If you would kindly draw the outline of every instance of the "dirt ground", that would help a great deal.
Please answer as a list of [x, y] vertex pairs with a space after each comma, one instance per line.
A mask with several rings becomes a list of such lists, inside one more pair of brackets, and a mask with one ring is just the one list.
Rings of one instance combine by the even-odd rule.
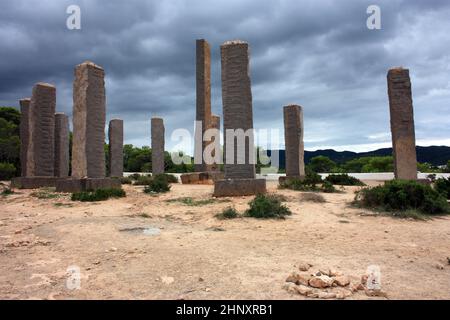
[[[325, 194], [326, 203], [301, 202], [302, 192], [277, 190], [275, 182], [268, 182], [269, 191], [287, 196], [286, 204], [294, 214], [285, 220], [259, 220], [251, 218], [240, 218], [232, 220], [219, 220], [214, 215], [230, 205], [243, 212], [252, 197], [227, 198], [199, 206], [189, 206], [180, 202], [166, 200], [188, 197], [198, 200], [212, 199], [213, 186], [174, 184], [170, 193], [154, 196], [144, 194], [140, 187], [126, 186], [127, 198], [94, 203], [71, 202], [67, 195], [46, 199], [40, 199], [31, 195], [31, 190], [17, 190], [18, 194], [0, 197], [0, 299], [305, 299], [302, 295], [288, 293], [283, 287], [286, 278], [301, 263], [311, 263], [314, 269], [335, 268], [358, 282], [369, 265], [378, 265], [381, 270], [381, 284], [389, 299], [450, 299], [450, 266], [446, 260], [450, 255], [450, 217], [424, 221], [403, 220], [378, 215], [349, 205], [354, 196], [355, 187], [347, 187], [343, 193]], [[81, 278], [78, 289], [74, 289], [72, 281], [68, 283], [69, 271], [79, 268]], [[386, 299], [369, 297], [362, 290], [347, 299]]]

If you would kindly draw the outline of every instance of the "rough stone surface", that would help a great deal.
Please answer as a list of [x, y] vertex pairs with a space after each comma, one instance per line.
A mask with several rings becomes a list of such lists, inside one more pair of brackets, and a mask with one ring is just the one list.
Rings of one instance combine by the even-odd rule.
[[124, 137], [123, 132], [123, 120], [118, 119], [114, 119], [109, 122], [108, 139], [109, 137], [109, 168], [111, 177], [123, 177], [123, 141]]
[[30, 105], [31, 99], [27, 98], [25, 99], [21, 99], [20, 102], [21, 119], [20, 120], [20, 143], [21, 141], [20, 149], [21, 171], [21, 177], [29, 176], [27, 164], [30, 132]]
[[69, 173], [69, 121], [68, 116], [62, 113], [55, 113], [55, 156], [54, 173], [55, 177], [68, 177]]
[[104, 70], [100, 67], [91, 62], [85, 62], [75, 67], [75, 80], [73, 86], [73, 136], [72, 159], [72, 176], [76, 178], [101, 178], [105, 177], [105, 156], [104, 152], [106, 111], [105, 93]]
[[408, 69], [399, 68], [395, 68], [388, 71], [388, 90], [390, 110], [391, 126], [394, 162], [395, 179], [417, 180], [417, 164], [415, 140], [415, 134], [413, 108], [411, 86], [410, 78]]
[[318, 288], [324, 288], [331, 287], [334, 281], [333, 279], [328, 276], [324, 275], [320, 275], [322, 276], [316, 276], [312, 278], [309, 280], [309, 284], [311, 287]]
[[208, 42], [203, 39], [196, 40], [196, 118], [197, 124], [200, 124], [201, 128], [197, 126], [195, 136], [195, 151], [194, 155], [195, 159], [195, 171], [198, 172], [207, 171], [208, 167], [205, 163], [203, 156], [204, 149], [210, 143], [203, 141], [204, 134], [211, 124], [211, 89], [210, 46]]
[[38, 177], [35, 176], [31, 177], [17, 177], [12, 179], [11, 182], [11, 188], [28, 189], [35, 189], [43, 187], [55, 187], [57, 182], [61, 178], [53, 177]]
[[301, 106], [295, 105], [289, 105], [284, 107], [284, 126], [286, 163], [286, 177], [290, 178], [293, 177], [298, 177], [300, 178], [305, 176], [304, 155], [304, 144], [303, 137], [304, 133], [303, 118], [303, 111]]
[[56, 185], [56, 192], [64, 192], [69, 193], [85, 191], [92, 190], [113, 188], [117, 189], [121, 189], [121, 183], [119, 179], [105, 178], [84, 178], [80, 179], [74, 178], [67, 179], [63, 179], [57, 180]]
[[219, 180], [215, 182], [214, 189], [214, 197], [240, 196], [253, 195], [264, 193], [266, 192], [266, 179], [227, 179], [225, 180]]
[[163, 120], [162, 118], [155, 118], [155, 117], [151, 119], [151, 135], [152, 157], [152, 175], [160, 174], [164, 173], [164, 155], [165, 137], [164, 139], [165, 132]]
[[[245, 131], [253, 128], [252, 96], [249, 63], [249, 47], [247, 43], [240, 41], [227, 41], [221, 47], [222, 92], [224, 127], [225, 140], [224, 147], [224, 154], [226, 160], [227, 149], [232, 147], [227, 145], [228, 130], [232, 130], [241, 129]], [[238, 149], [236, 136], [234, 139], [234, 158], [231, 164], [225, 160], [224, 166], [226, 179], [251, 179], [255, 178], [255, 165], [251, 163], [251, 154], [254, 152], [253, 135], [245, 138], [245, 152], [240, 151], [245, 157], [243, 164], [238, 164]]]
[[[210, 124], [209, 128], [218, 130], [220, 133], [220, 117], [216, 115], [212, 115], [210, 120]], [[215, 140], [215, 137], [211, 139], [212, 140], [206, 144], [209, 145], [213, 144], [214, 146], [214, 150], [211, 154], [211, 155], [214, 159], [216, 157], [215, 150], [220, 150], [220, 139]], [[206, 165], [206, 171], [211, 172], [216, 172], [220, 170], [219, 165], [216, 160], [214, 163]]]
[[190, 173], [182, 174], [180, 177], [182, 184], [213, 184], [215, 180], [220, 180], [224, 178], [224, 174], [221, 172], [196, 172], [194, 173]]
[[50, 177], [54, 176], [54, 136], [55, 118], [56, 96], [56, 88], [52, 85], [45, 83], [37, 83], [33, 88], [32, 96], [30, 104], [30, 125], [29, 146], [27, 156], [27, 172], [29, 176]]

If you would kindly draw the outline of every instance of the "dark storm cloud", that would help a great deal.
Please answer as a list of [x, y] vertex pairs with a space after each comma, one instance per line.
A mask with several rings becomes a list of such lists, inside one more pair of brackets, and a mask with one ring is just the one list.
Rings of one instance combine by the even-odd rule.
[[[45, 81], [58, 85], [58, 110], [71, 114], [73, 70], [75, 65], [85, 60], [91, 60], [104, 67], [107, 75], [107, 102], [108, 118], [120, 117], [125, 120], [126, 143], [148, 145], [150, 137], [149, 118], [154, 115], [163, 116], [166, 123], [168, 147], [175, 145], [170, 140], [170, 132], [177, 127], [192, 130], [195, 106], [195, 38], [206, 38], [212, 46], [212, 83], [213, 112], [221, 115], [220, 60], [219, 46], [226, 40], [239, 38], [248, 41], [251, 47], [251, 68], [256, 128], [282, 128], [282, 106], [288, 103], [297, 103], [304, 106], [306, 148], [334, 147], [360, 150], [389, 144], [389, 119], [386, 89], [386, 72], [389, 67], [400, 65], [410, 68], [413, 84], [417, 137], [420, 143], [448, 143], [450, 128], [447, 115], [450, 96], [449, 14], [450, 4], [446, 1], [394, 0], [388, 1], [333, 0], [313, 1], [241, 1], [114, 1], [52, 1], [8, 0], [1, 3], [0, 18], [0, 104], [16, 106], [19, 98], [29, 96], [34, 82]], [[66, 28], [66, 8], [71, 4], [79, 4], [82, 15], [82, 30], [72, 32]], [[380, 5], [382, 15], [382, 30], [371, 31], [366, 28], [366, 8], [372, 4]]]

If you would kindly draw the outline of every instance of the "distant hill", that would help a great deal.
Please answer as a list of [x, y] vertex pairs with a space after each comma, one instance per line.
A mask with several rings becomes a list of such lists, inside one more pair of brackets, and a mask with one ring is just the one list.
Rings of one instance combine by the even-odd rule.
[[[317, 156], [325, 156], [338, 163], [342, 163], [350, 160], [356, 158], [374, 156], [388, 156], [392, 155], [392, 148], [384, 148], [373, 151], [365, 152], [356, 153], [358, 152], [345, 151], [339, 152], [331, 149], [312, 151], [305, 151], [305, 164], [309, 163], [310, 159]], [[437, 166], [440, 165], [445, 165], [450, 158], [450, 147], [444, 146], [433, 146], [425, 147], [417, 146], [416, 148], [418, 161], [422, 163], [426, 162]], [[285, 150], [279, 150], [280, 154], [280, 168], [284, 168], [285, 164]], [[271, 153], [269, 149], [268, 153], [269, 157]]]

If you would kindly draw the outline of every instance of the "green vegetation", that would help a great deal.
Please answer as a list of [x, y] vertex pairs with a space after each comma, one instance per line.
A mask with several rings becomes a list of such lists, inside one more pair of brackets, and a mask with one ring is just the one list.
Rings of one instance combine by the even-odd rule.
[[337, 164], [326, 156], [316, 156], [311, 159], [308, 165], [308, 168], [312, 171], [317, 173], [336, 172]]
[[361, 181], [358, 179], [348, 175], [349, 174], [330, 174], [325, 178], [325, 182], [326, 180], [334, 185], [357, 186], [364, 186], [365, 184]]
[[446, 214], [450, 213], [450, 207], [445, 197], [429, 185], [421, 184], [415, 181], [395, 180], [387, 181], [384, 185], [370, 188], [365, 188], [357, 192], [354, 203], [359, 206], [372, 209], [386, 211], [395, 216], [408, 216], [408, 217], [424, 215], [433, 215]]
[[323, 182], [320, 188], [321, 191], [327, 193], [333, 193], [338, 191], [336, 189], [331, 182], [327, 181], [323, 181]]
[[12, 189], [8, 188], [5, 188], [0, 194], [2, 196], [7, 196], [15, 193]]
[[106, 200], [110, 198], [118, 198], [125, 197], [126, 195], [125, 191], [121, 189], [117, 189], [109, 188], [107, 189], [98, 189], [94, 191], [87, 191], [75, 193], [72, 194], [71, 199], [72, 201], [93, 202], [98, 201], [102, 201]]
[[238, 218], [239, 216], [239, 214], [235, 208], [231, 207], [228, 207], [225, 209], [220, 213], [215, 216], [217, 218], [223, 220], [227, 219], [231, 219]]
[[132, 184], [133, 182], [133, 180], [131, 178], [127, 177], [121, 177], [120, 180], [121, 184]]
[[53, 199], [61, 197], [61, 195], [57, 193], [53, 193], [55, 192], [55, 188], [41, 188], [37, 191], [35, 191], [30, 194], [30, 195], [39, 199]]
[[435, 181], [434, 186], [436, 191], [443, 195], [446, 199], [450, 199], [450, 178], [446, 179], [447, 178], [440, 178]]
[[13, 163], [0, 162], [0, 180], [9, 180], [15, 176], [16, 176], [16, 168]]
[[180, 198], [165, 200], [170, 203], [177, 202], [179, 202], [187, 206], [201, 206], [211, 204], [217, 201], [214, 199], [208, 199], [196, 200], [190, 197], [182, 197], [184, 198]]
[[265, 219], [270, 218], [274, 218], [283, 219], [288, 215], [292, 214], [288, 207], [282, 204], [280, 200], [272, 195], [259, 194], [249, 203], [250, 207], [244, 214], [249, 217]]
[[145, 186], [144, 191], [146, 193], [164, 193], [170, 191], [171, 186], [170, 185], [166, 176], [164, 175], [156, 175], [150, 179], [149, 183]]
[[138, 175], [134, 182], [132, 183], [135, 185], [149, 185], [152, 181], [153, 180], [151, 175]]
[[17, 109], [10, 107], [0, 107], [0, 180], [8, 180], [20, 173], [20, 140], [19, 135], [20, 113]]
[[387, 156], [383, 157], [364, 157], [350, 160], [341, 165], [344, 172], [363, 173], [389, 172], [393, 172], [393, 156]]
[[333, 184], [328, 181], [323, 181], [319, 175], [311, 170], [307, 170], [306, 175], [304, 179], [287, 179], [283, 182], [279, 184], [279, 189], [288, 189], [297, 191], [314, 192], [321, 192], [330, 193], [337, 192]]

